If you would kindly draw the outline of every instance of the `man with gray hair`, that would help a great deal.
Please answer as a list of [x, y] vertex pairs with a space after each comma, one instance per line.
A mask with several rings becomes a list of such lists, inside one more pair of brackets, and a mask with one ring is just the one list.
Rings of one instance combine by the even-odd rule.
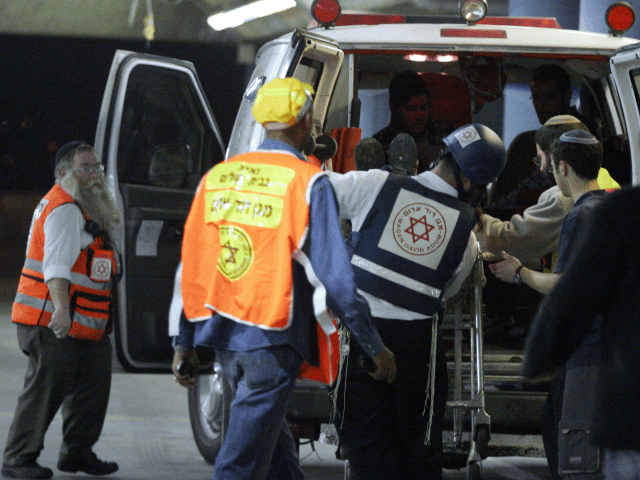
[[63, 437], [57, 468], [64, 472], [82, 472], [92, 475], [106, 475], [118, 470], [118, 464], [100, 460], [92, 450], [101, 433], [109, 399], [111, 379], [111, 345], [108, 335], [112, 327], [110, 315], [111, 287], [118, 268], [117, 256], [107, 234], [119, 220], [115, 206], [104, 184], [103, 168], [92, 146], [80, 141], [72, 141], [60, 148], [56, 155], [55, 184], [35, 209], [30, 230], [26, 257], [12, 311], [12, 320], [16, 324], [19, 347], [28, 357], [28, 369], [4, 451], [2, 475], [9, 478], [50, 478], [54, 471], [38, 464], [37, 459], [44, 446], [44, 436], [57, 411], [62, 407]]

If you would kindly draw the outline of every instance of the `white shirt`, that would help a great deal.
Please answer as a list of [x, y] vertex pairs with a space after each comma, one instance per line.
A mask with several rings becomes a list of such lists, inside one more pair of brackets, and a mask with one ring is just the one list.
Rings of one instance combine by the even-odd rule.
[[[389, 173], [382, 170], [373, 169], [366, 171], [353, 171], [343, 174], [332, 172], [327, 172], [335, 191], [340, 209], [340, 217], [351, 219], [352, 231], [359, 231], [376, 199], [388, 177]], [[471, 233], [462, 261], [445, 287], [443, 300], [447, 300], [457, 293], [476, 261], [477, 247], [475, 235]], [[424, 319], [429, 317], [400, 307], [360, 290], [359, 291], [368, 302], [373, 316], [381, 318], [408, 320]], [[450, 185], [435, 173], [428, 171], [411, 178], [429, 189], [449, 195], [458, 198], [457, 190]]]
[[75, 263], [82, 249], [86, 249], [94, 240], [91, 234], [84, 230], [86, 221], [79, 207], [72, 203], [65, 203], [52, 210], [45, 220], [44, 227], [45, 240], [44, 247], [43, 272], [45, 283], [54, 278], [61, 278], [71, 281], [71, 269]]

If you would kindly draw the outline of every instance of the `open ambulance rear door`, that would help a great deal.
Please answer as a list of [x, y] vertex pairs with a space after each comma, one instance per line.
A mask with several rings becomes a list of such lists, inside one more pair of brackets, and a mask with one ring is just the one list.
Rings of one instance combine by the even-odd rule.
[[640, 42], [620, 49], [610, 61], [611, 69], [623, 109], [629, 140], [631, 154], [632, 184], [636, 185], [640, 184]]

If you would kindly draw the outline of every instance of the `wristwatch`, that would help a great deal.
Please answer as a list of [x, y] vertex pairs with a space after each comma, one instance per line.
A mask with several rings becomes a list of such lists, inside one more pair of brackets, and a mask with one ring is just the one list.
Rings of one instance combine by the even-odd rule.
[[522, 284], [522, 280], [520, 274], [521, 271], [523, 267], [523, 265], [520, 265], [515, 271], [513, 278], [514, 283], [518, 284], [518, 285]]

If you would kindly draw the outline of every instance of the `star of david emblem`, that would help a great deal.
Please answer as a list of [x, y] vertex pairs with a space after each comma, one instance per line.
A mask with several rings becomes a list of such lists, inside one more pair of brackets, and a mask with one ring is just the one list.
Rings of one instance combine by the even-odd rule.
[[[429, 233], [436, 227], [427, 223], [426, 219], [426, 215], [424, 215], [418, 219], [410, 217], [410, 226], [404, 231], [411, 235], [413, 240], [414, 244], [421, 239], [422, 239], [428, 242], [429, 241]], [[424, 226], [424, 233], [418, 233], [417, 230], [420, 230], [420, 225]]]
[[467, 130], [463, 132], [463, 136], [466, 142], [472, 139], [475, 135], [475, 133], [471, 130]]
[[232, 247], [230, 241], [228, 241], [221, 247], [224, 249], [228, 249], [229, 253], [229, 257], [224, 261], [227, 263], [236, 263], [235, 254], [238, 250], [238, 248]]

